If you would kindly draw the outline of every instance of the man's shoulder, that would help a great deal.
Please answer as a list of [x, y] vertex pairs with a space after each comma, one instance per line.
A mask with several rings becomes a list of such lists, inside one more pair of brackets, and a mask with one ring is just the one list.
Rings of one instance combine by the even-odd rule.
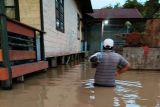
[[122, 55], [116, 52], [112, 52], [113, 56], [116, 57], [122, 57]]
[[111, 52], [116, 55], [120, 55], [120, 54], [114, 51]]
[[103, 53], [99, 51], [100, 52], [96, 52], [95, 55], [101, 55]]

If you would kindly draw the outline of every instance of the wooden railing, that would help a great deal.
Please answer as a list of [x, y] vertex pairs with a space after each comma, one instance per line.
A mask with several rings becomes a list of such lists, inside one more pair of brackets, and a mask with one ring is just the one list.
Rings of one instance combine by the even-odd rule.
[[[15, 21], [11, 19], [6, 18], [8, 20], [5, 20], [5, 17], [4, 15], [3, 19], [0, 24], [1, 24], [0, 33], [3, 35], [0, 35], [0, 59], [0, 79], [3, 88], [4, 87], [11, 87], [12, 83], [12, 78], [15, 78], [30, 73], [44, 69], [48, 68], [48, 62], [46, 61], [44, 61], [44, 56], [43, 51], [44, 53], [43, 44], [43, 32], [37, 29], [22, 23]], [[36, 43], [38, 39], [36, 35], [37, 34], [39, 34], [40, 37], [39, 42], [41, 44]], [[37, 45], [40, 45], [40, 50], [37, 50]], [[0, 18], [1, 20], [1, 15]], [[4, 22], [7, 21], [6, 23]], [[39, 57], [40, 55], [40, 59]]]
[[[32, 61], [36, 61], [37, 56], [37, 52], [36, 37], [36, 33], [37, 31], [40, 35], [41, 33], [41, 31], [35, 28], [31, 27], [27, 25], [11, 19], [7, 19], [7, 26], [8, 38], [9, 54], [9, 59], [14, 65], [14, 61], [16, 61], [16, 62], [20, 60], [28, 60], [30, 63], [32, 59]], [[0, 50], [0, 58], [1, 58], [3, 50]], [[1, 59], [0, 60], [1, 61], [3, 60]]]
[[[34, 51], [24, 51], [14, 50], [10, 50], [9, 53], [9, 57], [10, 61], [24, 60], [31, 59], [36, 59], [36, 52]], [[3, 62], [3, 54], [1, 49], [0, 52], [0, 62]]]

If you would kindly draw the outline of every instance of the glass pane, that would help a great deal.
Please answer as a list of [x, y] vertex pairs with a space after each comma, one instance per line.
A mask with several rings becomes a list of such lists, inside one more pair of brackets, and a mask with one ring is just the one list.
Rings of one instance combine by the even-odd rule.
[[61, 22], [60, 24], [60, 28], [63, 32], [64, 28], [64, 23]]
[[78, 13], [77, 15], [77, 27], [79, 31], [80, 29], [80, 17]]
[[60, 14], [60, 21], [64, 22], [62, 21], [64, 21], [63, 16], [63, 14]]
[[6, 16], [8, 16], [10, 18], [15, 19], [15, 9], [13, 8], [6, 8]]
[[63, 0], [60, 0], [60, 3], [63, 4]]
[[14, 0], [5, 0], [5, 6], [15, 6]]
[[59, 12], [60, 11], [56, 10], [56, 19], [57, 17], [59, 20], [60, 15], [59, 17]]
[[63, 13], [63, 8], [61, 4], [60, 7], [60, 12]]
[[56, 27], [59, 28], [60, 24], [59, 20], [57, 18], [56, 23]]
[[56, 8], [59, 8], [59, 4], [56, 0]]

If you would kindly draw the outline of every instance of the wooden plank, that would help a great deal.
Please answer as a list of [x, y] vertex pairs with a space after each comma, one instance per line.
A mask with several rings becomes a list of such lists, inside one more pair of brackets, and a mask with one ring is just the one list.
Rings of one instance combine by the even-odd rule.
[[[46, 61], [39, 61], [41, 62], [37, 62], [25, 64], [23, 64], [10, 67], [12, 68], [12, 78], [19, 77], [20, 76], [34, 72], [37, 72], [44, 69], [48, 68], [48, 62]], [[8, 71], [7, 70], [9, 69], [5, 68], [0, 68], [0, 80], [7, 80], [8, 78]]]
[[41, 70], [48, 68], [48, 62], [46, 61], [41, 61], [39, 62], [32, 63], [17, 65], [12, 67], [12, 74], [13, 78], [27, 74]]
[[17, 23], [15, 23], [12, 21], [8, 20], [7, 23], [7, 31], [19, 34], [29, 37], [34, 38], [34, 30], [30, 28], [28, 28]]
[[33, 30], [36, 31], [43, 33], [44, 33], [46, 32], [42, 31], [41, 30], [29, 25], [25, 24], [26, 23], [22, 23], [19, 21], [15, 20], [8, 17], [7, 16], [7, 20], [15, 23], [21, 26], [23, 26]]
[[3, 60], [3, 56], [1, 48], [0, 50], [0, 62], [4, 61]]
[[36, 52], [34, 51], [23, 51], [15, 50], [11, 50], [9, 51], [10, 59], [11, 61], [20, 60], [32, 59], [36, 59]]
[[[22, 60], [31, 59], [36, 59], [36, 52], [34, 51], [25, 51], [13, 50], [9, 50], [9, 57], [10, 61]], [[3, 60], [3, 54], [1, 48], [0, 50], [0, 62], [4, 61]]]
[[0, 68], [0, 80], [7, 80], [8, 78], [8, 69], [6, 68]]

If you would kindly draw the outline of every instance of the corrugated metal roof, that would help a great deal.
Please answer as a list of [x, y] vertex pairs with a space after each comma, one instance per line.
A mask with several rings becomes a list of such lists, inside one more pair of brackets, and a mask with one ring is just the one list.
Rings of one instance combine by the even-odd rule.
[[93, 13], [89, 13], [87, 14], [97, 19], [103, 19], [118, 18], [143, 18], [143, 17], [139, 11], [137, 10], [139, 9], [95, 9]]

